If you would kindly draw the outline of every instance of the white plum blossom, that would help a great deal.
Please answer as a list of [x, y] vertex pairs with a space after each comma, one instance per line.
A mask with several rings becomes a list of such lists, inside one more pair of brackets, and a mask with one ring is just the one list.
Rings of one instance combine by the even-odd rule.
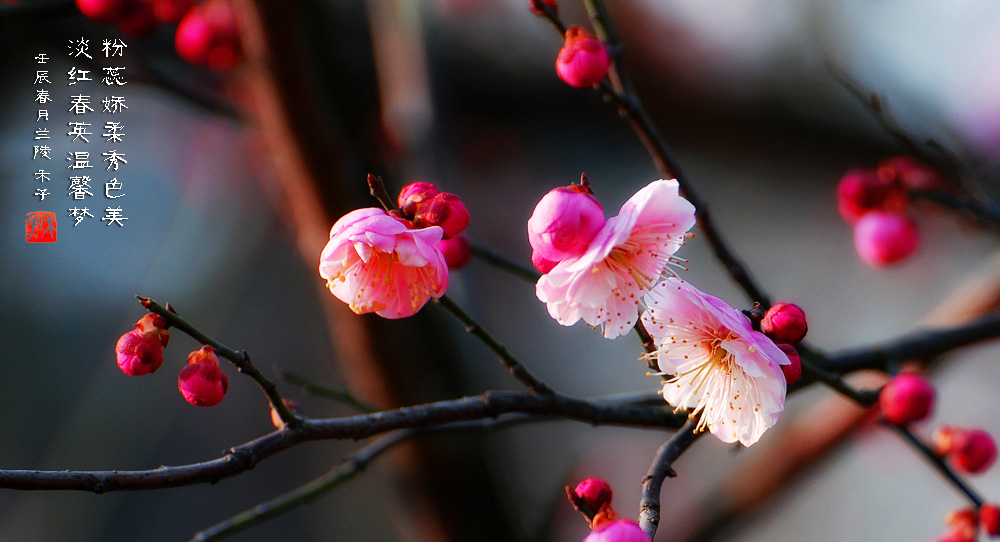
[[657, 180], [644, 187], [625, 203], [617, 216], [608, 219], [581, 255], [565, 259], [540, 278], [536, 285], [536, 296], [546, 304], [550, 315], [562, 325], [569, 326], [581, 320], [593, 327], [602, 326], [604, 337], [612, 339], [629, 332], [637, 320], [641, 297], [663, 279], [668, 264], [679, 261], [672, 256], [683, 244], [687, 232], [695, 223], [695, 210], [692, 204], [679, 195], [677, 180]]
[[672, 277], [654, 288], [644, 299], [648, 309], [642, 316], [642, 324], [653, 338], [658, 349], [648, 356], [655, 359], [662, 375], [674, 375], [663, 383], [662, 393], [665, 400], [678, 409], [688, 409], [692, 418], [700, 415], [696, 430], [707, 429], [723, 442], [730, 443], [738, 441], [747, 447], [756, 442], [766, 430], [776, 423], [783, 409], [787, 383], [779, 366], [789, 364], [789, 358], [764, 334], [754, 330], [746, 316], [720, 299], [702, 292], [682, 280]]

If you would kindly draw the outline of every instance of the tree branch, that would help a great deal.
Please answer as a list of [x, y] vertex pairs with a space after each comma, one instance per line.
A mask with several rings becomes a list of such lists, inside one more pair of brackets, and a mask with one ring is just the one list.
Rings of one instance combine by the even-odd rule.
[[1000, 312], [992, 312], [964, 325], [950, 328], [917, 330], [884, 344], [849, 350], [827, 356], [816, 363], [819, 367], [835, 373], [843, 374], [864, 369], [884, 369], [890, 364], [905, 361], [910, 359], [929, 360], [956, 348], [966, 346], [989, 339], [1000, 337]]
[[434, 301], [447, 310], [466, 326], [466, 331], [479, 339], [500, 358], [502, 363], [516, 379], [520, 381], [534, 393], [541, 394], [549, 394], [554, 392], [545, 384], [533, 375], [511, 354], [509, 350], [484, 329], [449, 296], [445, 295]]
[[660, 519], [660, 496], [663, 482], [666, 477], [675, 477], [676, 473], [672, 468], [672, 463], [692, 444], [704, 433], [695, 430], [698, 419], [691, 419], [658, 448], [649, 469], [642, 482], [642, 494], [640, 502], [639, 523], [643, 531], [649, 536], [650, 540], [654, 538]]
[[670, 429], [680, 427], [684, 418], [674, 414], [666, 408], [583, 400], [555, 393], [535, 394], [528, 392], [500, 392], [492, 391], [477, 396], [423, 404], [399, 409], [349, 417], [301, 420], [300, 426], [271, 433], [231, 449], [222, 457], [201, 463], [136, 471], [70, 471], [0, 470], [0, 488], [28, 490], [76, 490], [100, 493], [125, 490], [146, 490], [205, 483], [214, 483], [254, 468], [260, 461], [303, 442], [327, 439], [360, 439], [398, 429], [435, 427], [461, 421], [493, 419], [506, 414], [518, 413], [581, 421], [597, 425], [616, 425]]

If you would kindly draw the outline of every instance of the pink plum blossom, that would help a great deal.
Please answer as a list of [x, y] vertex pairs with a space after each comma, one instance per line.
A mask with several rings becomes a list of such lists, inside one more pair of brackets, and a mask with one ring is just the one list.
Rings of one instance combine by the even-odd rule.
[[637, 523], [631, 520], [625, 519], [604, 523], [596, 528], [585, 538], [583, 542], [649, 542], [650, 539]]
[[538, 203], [528, 221], [528, 237], [534, 253], [541, 259], [557, 262], [567, 258], [580, 256], [604, 225], [605, 221], [602, 207], [595, 197], [584, 187], [576, 185], [565, 187], [558, 187], [548, 192]]
[[349, 213], [336, 222], [331, 229], [330, 240], [322, 252], [319, 271], [334, 296], [348, 304], [352, 311], [359, 314], [373, 312], [385, 318], [395, 319], [413, 315], [431, 298], [440, 298], [448, 288], [448, 269], [444, 257], [435, 245], [442, 239], [443, 231], [438, 225], [420, 229], [412, 229], [407, 221], [396, 218], [377, 208], [363, 208]]
[[776, 423], [784, 405], [786, 382], [780, 366], [789, 364], [789, 358], [764, 334], [753, 330], [747, 317], [720, 299], [702, 292], [682, 280], [673, 277], [654, 288], [645, 298], [648, 309], [642, 316], [642, 323], [657, 344], [657, 350], [649, 355], [656, 360], [662, 375], [675, 375], [663, 383], [662, 393], [665, 400], [678, 409], [689, 409], [692, 417], [700, 415], [696, 430], [707, 429], [723, 442], [730, 443], [738, 441], [747, 447], [756, 442], [767, 429]]
[[694, 206], [678, 194], [678, 183], [674, 180], [657, 180], [644, 187], [623, 205], [618, 215], [607, 220], [582, 255], [562, 260], [536, 283], [536, 295], [547, 307], [549, 314], [562, 325], [569, 326], [581, 320], [594, 327], [602, 326], [605, 337], [612, 339], [628, 332], [637, 320], [640, 297], [662, 280], [667, 264], [678, 261], [672, 256], [683, 244], [686, 233], [695, 223]]

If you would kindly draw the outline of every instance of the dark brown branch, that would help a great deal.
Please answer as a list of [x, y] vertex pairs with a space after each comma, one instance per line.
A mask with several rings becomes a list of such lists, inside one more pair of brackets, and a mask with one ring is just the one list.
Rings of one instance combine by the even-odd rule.
[[136, 471], [68, 471], [0, 470], [0, 488], [28, 490], [78, 490], [99, 493], [126, 490], [146, 490], [216, 482], [252, 469], [262, 460], [305, 441], [328, 439], [359, 439], [403, 428], [428, 428], [461, 421], [494, 419], [505, 414], [527, 414], [582, 421], [598, 425], [618, 425], [657, 428], [678, 428], [683, 419], [665, 408], [582, 400], [559, 394], [538, 395], [527, 392], [488, 392], [478, 396], [424, 404], [395, 410], [342, 418], [303, 420], [299, 427], [274, 432], [231, 449], [222, 457], [201, 463]]
[[842, 374], [864, 369], [884, 369], [890, 364], [912, 359], [929, 360], [953, 349], [989, 339], [1000, 337], [1000, 312], [993, 312], [977, 319], [968, 324], [952, 328], [924, 330], [917, 330], [887, 343], [850, 350], [830, 355], [817, 363], [821, 368], [837, 373]]
[[672, 463], [692, 444], [704, 433], [695, 430], [698, 421], [696, 417], [690, 420], [669, 439], [659, 447], [648, 470], [642, 482], [642, 494], [640, 502], [639, 521], [640, 526], [650, 539], [654, 538], [660, 519], [660, 498], [663, 480], [667, 477], [675, 477], [676, 473], [672, 468]]

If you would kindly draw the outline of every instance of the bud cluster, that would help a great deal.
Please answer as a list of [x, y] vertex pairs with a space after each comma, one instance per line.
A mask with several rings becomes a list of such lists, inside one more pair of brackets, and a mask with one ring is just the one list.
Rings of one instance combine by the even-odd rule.
[[[128, 376], [139, 376], [156, 372], [164, 361], [163, 350], [169, 342], [168, 323], [162, 316], [149, 312], [135, 324], [135, 328], [122, 335], [117, 342], [115, 351], [118, 366]], [[200, 349], [189, 354], [187, 366], [179, 373], [178, 387], [187, 402], [197, 406], [212, 406], [220, 402], [228, 389], [228, 380], [219, 367], [218, 358], [211, 346], [205, 345]]]
[[755, 319], [760, 318], [760, 330], [778, 346], [786, 355], [791, 363], [787, 365], [781, 365], [780, 367], [788, 385], [794, 383], [801, 377], [802, 371], [801, 359], [794, 345], [802, 341], [808, 331], [808, 327], [804, 311], [796, 305], [784, 302], [779, 302], [770, 307], [761, 319], [758, 311]]
[[114, 23], [125, 36], [137, 37], [150, 34], [161, 24], [178, 25], [174, 40], [177, 53], [184, 60], [194, 65], [207, 67], [216, 71], [225, 71], [235, 66], [243, 57], [235, 12], [230, 0], [209, 0], [196, 6], [194, 0], [76, 0], [77, 7], [84, 16], [94, 21]]
[[882, 161], [876, 169], [851, 169], [841, 178], [836, 191], [838, 209], [844, 220], [853, 225], [855, 246], [861, 260], [872, 267], [880, 267], [896, 263], [906, 259], [919, 247], [921, 240], [920, 232], [911, 212], [910, 191], [932, 189], [941, 184], [941, 178], [933, 169], [909, 156], [895, 156]]
[[434, 184], [427, 182], [414, 182], [403, 187], [396, 199], [400, 210], [393, 212], [410, 226], [417, 229], [435, 226], [441, 227], [444, 233], [441, 241], [436, 246], [441, 251], [450, 270], [456, 270], [464, 267], [471, 257], [471, 245], [463, 232], [470, 223], [470, 213], [457, 195], [440, 191]]
[[990, 538], [1000, 535], [1000, 506], [993, 503], [984, 503], [978, 510], [971, 508], [964, 508], [951, 511], [946, 517], [945, 522], [948, 527], [947, 532], [933, 542], [975, 542], [977, 538], [977, 528]]

